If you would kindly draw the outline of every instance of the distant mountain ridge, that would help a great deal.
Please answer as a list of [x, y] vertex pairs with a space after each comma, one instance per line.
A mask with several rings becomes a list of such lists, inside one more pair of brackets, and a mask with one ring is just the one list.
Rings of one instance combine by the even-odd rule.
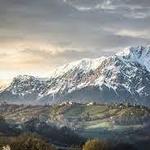
[[25, 75], [14, 78], [10, 85], [6, 89], [1, 90], [0, 95], [0, 100], [5, 100], [10, 102], [29, 103], [57, 103], [63, 101], [67, 101], [84, 102], [95, 101], [101, 103], [127, 102], [146, 105], [150, 105], [150, 46], [145, 47], [139, 46], [137, 47], [133, 47], [127, 48], [120, 52], [115, 55], [108, 57], [102, 57], [94, 59], [84, 59], [67, 64], [63, 66], [57, 68], [50, 76], [47, 80], [43, 80], [32, 76]]

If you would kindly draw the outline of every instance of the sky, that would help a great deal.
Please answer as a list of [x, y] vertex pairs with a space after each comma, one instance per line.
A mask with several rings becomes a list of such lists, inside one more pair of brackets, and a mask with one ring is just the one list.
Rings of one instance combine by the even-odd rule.
[[150, 0], [0, 0], [0, 79], [9, 79], [19, 74], [26, 74], [44, 77], [49, 75], [52, 70], [61, 65], [83, 58], [94, 58], [102, 56], [109, 56], [124, 48], [129, 46], [148, 45], [150, 44]]

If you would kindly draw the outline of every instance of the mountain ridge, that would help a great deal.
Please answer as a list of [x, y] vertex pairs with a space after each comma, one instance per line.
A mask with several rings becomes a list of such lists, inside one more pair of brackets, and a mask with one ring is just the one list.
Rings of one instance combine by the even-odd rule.
[[24, 103], [24, 101], [35, 103], [56, 103], [67, 100], [86, 103], [84, 102], [94, 101], [102, 103], [109, 103], [116, 102], [120, 103], [123, 102], [127, 102], [145, 105], [150, 105], [150, 100], [149, 102], [150, 94], [150, 47], [137, 46], [139, 47], [133, 47], [127, 48], [120, 52], [112, 56], [106, 57], [102, 57], [94, 59], [82, 59], [62, 66], [56, 69], [50, 76], [47, 80], [43, 80], [32, 76], [25, 75], [14, 78], [10, 86], [3, 90], [0, 94], [0, 99], [2, 100], [11, 101], [15, 102], [16, 100], [20, 102]]

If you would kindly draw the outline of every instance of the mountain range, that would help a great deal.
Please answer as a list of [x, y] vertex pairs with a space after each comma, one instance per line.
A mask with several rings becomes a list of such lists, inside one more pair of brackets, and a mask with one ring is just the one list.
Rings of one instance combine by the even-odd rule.
[[1, 85], [0, 92], [0, 101], [6, 101], [12, 103], [20, 103], [43, 104], [50, 104], [57, 103], [65, 101], [69, 101], [85, 103], [93, 101], [93, 102], [104, 103], [128, 103], [146, 105], [150, 105], [150, 46], [142, 47], [144, 46], [134, 47], [126, 48], [112, 56], [107, 57], [103, 57], [92, 59], [87, 58], [67, 64], [57, 68], [47, 79], [43, 79], [32, 76], [24, 75], [20, 75], [16, 77], [6, 86]]

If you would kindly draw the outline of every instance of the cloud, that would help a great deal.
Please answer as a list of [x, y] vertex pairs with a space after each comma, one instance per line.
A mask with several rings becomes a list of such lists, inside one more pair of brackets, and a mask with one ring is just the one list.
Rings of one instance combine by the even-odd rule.
[[125, 28], [121, 29], [113, 28], [114, 29], [110, 28], [104, 28], [105, 31], [110, 32], [115, 35], [118, 36], [120, 36], [125, 37], [125, 36], [133, 38], [142, 38], [146, 40], [146, 39], [149, 40], [150, 38], [150, 31], [146, 29], [142, 30], [127, 29], [123, 29]]
[[88, 58], [93, 57], [97, 57], [97, 52], [91, 51], [80, 51], [76, 49], [70, 49], [62, 51], [57, 51], [53, 52], [49, 50], [45, 50], [35, 49], [37, 50], [30, 49], [27, 49], [20, 51], [21, 54], [25, 56], [37, 58], [42, 62], [46, 61], [49, 65], [52, 65], [53, 62], [55, 66], [55, 62], [56, 63], [60, 65], [63, 61], [63, 63], [67, 63], [67, 61], [71, 61], [83, 58], [83, 57]]
[[142, 1], [138, 0], [131, 0], [133, 1], [125, 0], [91, 0], [93, 1], [87, 0], [65, 0], [64, 2], [75, 8], [77, 10], [82, 12], [93, 11], [106, 11], [110, 13], [113, 13], [120, 14], [125, 17], [133, 18], [137, 19], [146, 18], [150, 16], [150, 5], [149, 0]]
[[0, 69], [6, 71], [11, 70], [18, 72], [18, 70], [26, 70], [29, 72], [42, 70], [42, 73], [47, 70], [71, 61], [87, 57], [98, 57], [104, 55], [112, 55], [119, 49], [129, 46], [149, 44], [150, 38], [149, 36], [150, 30], [149, 26], [150, 22], [150, 0], [35, 0], [0, 0]]
[[109, 0], [101, 0], [103, 1], [95, 0], [91, 0], [93, 1], [87, 0], [81, 0], [83, 1], [79, 0], [74, 0], [76, 1], [70, 0], [64, 0], [64, 2], [75, 8], [77, 10], [82, 12], [83, 10], [83, 12], [86, 11], [90, 11], [102, 9], [107, 9], [105, 8], [111, 9], [111, 5], [110, 7], [111, 1]]
[[2, 52], [4, 53], [0, 53], [0, 57], [1, 59], [7, 57], [8, 55], [9, 54]]

